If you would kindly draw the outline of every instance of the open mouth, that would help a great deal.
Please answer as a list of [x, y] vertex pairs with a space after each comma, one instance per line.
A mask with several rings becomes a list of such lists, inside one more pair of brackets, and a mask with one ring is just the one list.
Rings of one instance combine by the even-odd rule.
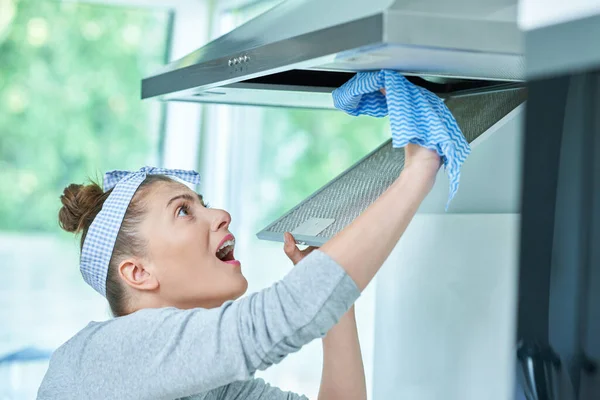
[[236, 261], [234, 257], [235, 238], [231, 235], [227, 235], [217, 250], [216, 255], [219, 260], [226, 262]]

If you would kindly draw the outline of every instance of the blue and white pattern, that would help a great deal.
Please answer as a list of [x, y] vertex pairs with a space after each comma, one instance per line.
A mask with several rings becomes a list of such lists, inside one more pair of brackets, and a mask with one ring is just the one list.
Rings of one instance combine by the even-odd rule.
[[200, 175], [194, 171], [148, 167], [143, 167], [138, 172], [118, 171], [111, 171], [105, 174], [104, 181], [104, 192], [114, 189], [105, 201], [101, 210], [97, 215], [88, 230], [82, 249], [80, 263], [80, 270], [85, 281], [102, 295], [106, 297], [106, 281], [109, 264], [120, 227], [128, 207], [136, 191], [148, 175], [165, 175], [178, 178], [193, 184], [200, 184]]
[[[436, 151], [442, 157], [450, 182], [450, 188], [447, 208], [458, 189], [460, 177], [460, 169], [470, 152], [470, 147], [451, 112], [439, 97], [425, 89], [409, 82], [405, 77], [394, 71], [384, 70], [377, 72], [360, 72], [341, 87], [333, 92], [334, 106], [353, 116], [364, 115], [379, 117], [390, 116], [393, 146], [397, 148], [403, 147], [410, 143], [417, 144]], [[383, 87], [386, 92], [386, 96], [380, 92]]]

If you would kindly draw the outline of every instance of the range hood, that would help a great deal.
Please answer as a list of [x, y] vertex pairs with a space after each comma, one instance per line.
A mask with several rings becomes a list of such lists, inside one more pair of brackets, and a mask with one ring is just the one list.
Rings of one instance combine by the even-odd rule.
[[287, 0], [263, 14], [186, 56], [167, 65], [155, 74], [142, 80], [142, 98], [159, 97], [165, 100], [295, 107], [333, 108], [330, 92], [344, 83], [358, 71], [389, 69], [400, 71], [415, 83], [425, 87], [442, 97], [447, 97], [458, 92], [496, 89], [525, 80], [523, 37], [516, 24], [517, 0]]
[[[393, 148], [391, 138], [379, 147], [318, 190], [282, 216], [257, 233], [258, 239], [283, 242], [284, 232], [292, 232], [299, 244], [321, 246], [353, 221], [387, 189], [398, 177], [404, 166], [404, 148]], [[507, 119], [513, 118], [511, 112], [524, 103], [527, 97], [527, 89], [521, 89], [457, 96], [452, 96], [446, 100], [446, 104], [455, 117], [462, 132], [475, 151], [478, 144], [484, 141], [497, 131], [497, 127], [504, 125]], [[301, 231], [308, 224], [313, 233], [309, 235]], [[313, 230], [324, 221], [326, 225], [321, 229]], [[445, 190], [443, 197], [444, 203], [447, 195]]]

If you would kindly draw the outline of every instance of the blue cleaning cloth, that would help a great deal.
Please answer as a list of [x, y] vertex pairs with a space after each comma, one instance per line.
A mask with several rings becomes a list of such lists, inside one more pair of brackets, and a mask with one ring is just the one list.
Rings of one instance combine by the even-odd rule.
[[[332, 93], [335, 107], [353, 116], [364, 115], [379, 117], [390, 116], [393, 147], [400, 148], [412, 143], [437, 151], [442, 159], [449, 178], [450, 186], [447, 208], [458, 189], [460, 176], [460, 169], [470, 152], [470, 147], [452, 114], [440, 98], [427, 90], [411, 83], [404, 77], [395, 71], [384, 70], [377, 72], [360, 72], [342, 86]], [[383, 87], [387, 91], [385, 96], [380, 91]]]

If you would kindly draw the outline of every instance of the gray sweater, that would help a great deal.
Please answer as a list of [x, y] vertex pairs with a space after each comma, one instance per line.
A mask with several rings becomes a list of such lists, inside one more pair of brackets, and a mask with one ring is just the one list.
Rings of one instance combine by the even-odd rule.
[[126, 316], [102, 322], [92, 322], [55, 352], [38, 393], [38, 399], [134, 399], [253, 400], [298, 400], [307, 398], [271, 386], [254, 376], [255, 370], [263, 370], [280, 361], [314, 339], [323, 337], [336, 323], [361, 294], [354, 282], [336, 262], [320, 251], [314, 251], [299, 263], [280, 281], [268, 288], [236, 301], [228, 301], [219, 308], [182, 310], [174, 308], [145, 309]]

